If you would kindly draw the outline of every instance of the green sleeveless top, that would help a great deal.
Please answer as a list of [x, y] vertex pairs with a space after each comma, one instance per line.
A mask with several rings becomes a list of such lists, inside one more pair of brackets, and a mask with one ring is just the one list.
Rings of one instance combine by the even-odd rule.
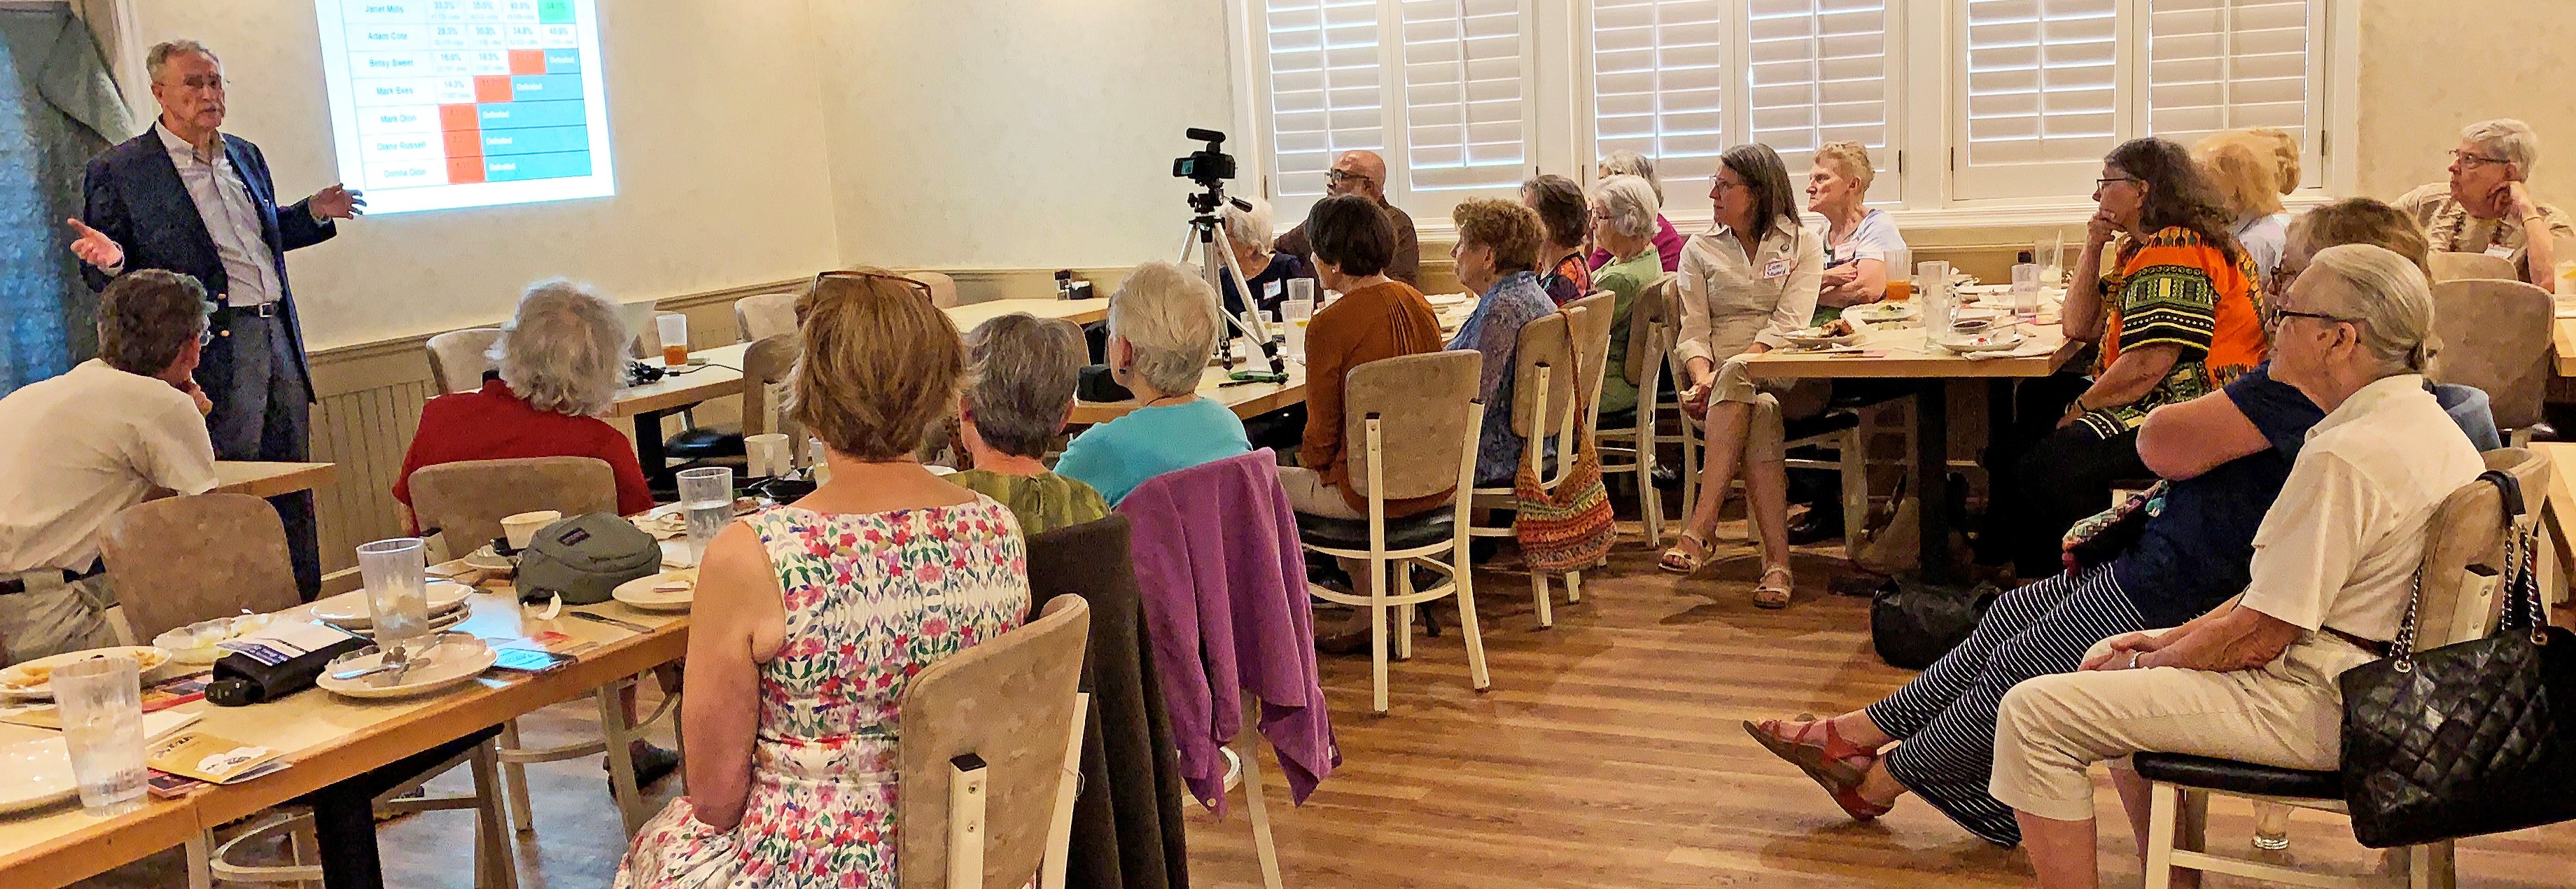
[[1097, 491], [1085, 483], [1049, 471], [1030, 476], [1010, 475], [983, 470], [966, 470], [946, 476], [948, 481], [991, 498], [1008, 508], [1018, 519], [1025, 537], [1052, 530], [1106, 518], [1109, 506]]

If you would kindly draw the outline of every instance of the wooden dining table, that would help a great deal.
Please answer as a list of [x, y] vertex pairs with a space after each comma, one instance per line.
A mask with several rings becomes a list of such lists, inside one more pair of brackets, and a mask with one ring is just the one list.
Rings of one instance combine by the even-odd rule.
[[[564, 610], [595, 613], [647, 627], [643, 633], [566, 616], [540, 622], [508, 593], [479, 592], [469, 597], [470, 616], [454, 628], [498, 646], [530, 647], [529, 636], [561, 632], [578, 658], [567, 666], [532, 676], [491, 671], [461, 687], [414, 698], [362, 702], [312, 688], [269, 703], [230, 708], [195, 702], [175, 707], [202, 715], [189, 729], [285, 751], [288, 768], [232, 785], [205, 787], [177, 800], [151, 800], [140, 810], [109, 818], [91, 818], [73, 802], [37, 812], [0, 815], [0, 885], [15, 889], [47, 889], [68, 884], [177, 845], [197, 843], [207, 830], [300, 798], [535, 710], [571, 700], [684, 656], [690, 626], [686, 614], [642, 611], [614, 601]], [[326, 888], [365, 889], [383, 885], [371, 819], [354, 826], [317, 818]], [[49, 736], [47, 730], [0, 724], [0, 745]], [[363, 598], [363, 592], [350, 592], [322, 603]], [[319, 602], [283, 613], [307, 616]], [[615, 707], [602, 707], [605, 718], [615, 718]]]
[[[1906, 380], [1915, 383], [1915, 466], [1926, 467], [1916, 473], [1912, 492], [1916, 495], [1922, 580], [1936, 584], [1951, 584], [1959, 578], [1949, 545], [1950, 523], [1947, 513], [1949, 444], [1947, 392], [1953, 380], [1988, 380], [1990, 411], [2011, 405], [2013, 381], [2052, 375], [2079, 351], [2083, 343], [2068, 340], [2052, 317], [2049, 324], [2017, 324], [2027, 346], [2002, 357], [1972, 357], [1929, 343], [1924, 327], [1875, 327], [1860, 335], [1857, 352], [1823, 353], [1778, 349], [1753, 358], [1748, 368], [1755, 379], [1861, 379]], [[1989, 436], [1998, 431], [1990, 422]]]
[[321, 462], [215, 461], [217, 486], [211, 491], [217, 493], [238, 493], [265, 498], [317, 488], [332, 481], [335, 476], [335, 463]]
[[2576, 318], [2558, 318], [2553, 321], [2553, 334], [2552, 338], [2556, 375], [2563, 377], [2576, 377]]

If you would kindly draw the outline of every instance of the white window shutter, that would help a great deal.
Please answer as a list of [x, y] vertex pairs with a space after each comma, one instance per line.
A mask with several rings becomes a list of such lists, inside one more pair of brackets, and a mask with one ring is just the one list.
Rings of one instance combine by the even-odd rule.
[[2118, 143], [2119, 25], [2117, 0], [1965, 0], [1967, 15], [1963, 52], [1965, 62], [1962, 143], [1955, 147], [1954, 192], [1960, 198], [2038, 198], [2088, 194], [2101, 158]]
[[[1657, 174], [1667, 183], [1692, 183], [1714, 174], [1718, 157], [1729, 144], [1726, 103], [1730, 64], [1728, 10], [1743, 0], [1595, 0], [1592, 6], [1591, 41], [1595, 117], [1592, 126], [1596, 158], [1624, 148], [1657, 160]], [[1691, 184], [1681, 184], [1679, 191], [1667, 189], [1667, 196], [1690, 193]]]
[[1273, 186], [1279, 197], [1309, 199], [1282, 203], [1301, 205], [1324, 193], [1323, 175], [1339, 152], [1355, 149], [1381, 150], [1386, 145], [1385, 116], [1381, 95], [1380, 28], [1377, 0], [1268, 0], [1266, 8]]
[[[1855, 141], [1870, 149], [1872, 165], [1883, 174], [1892, 168], [1893, 156], [1889, 146], [1888, 12], [1884, 0], [1746, 0], [1747, 59], [1752, 141], [1772, 146], [1781, 156], [1794, 182], [1804, 179], [1816, 148], [1829, 141]], [[1897, 200], [1895, 176], [1880, 177], [1869, 194], [1874, 203]]]
[[2274, 127], [2299, 135], [2302, 148], [2313, 160], [2314, 136], [2308, 128], [2313, 91], [2308, 88], [2311, 9], [2309, 0], [2152, 0], [2148, 25], [2148, 121], [2151, 133], [2188, 145], [2216, 130], [2247, 127]]
[[1515, 187], [1526, 177], [1527, 129], [1524, 113], [1528, 71], [1523, 56], [1521, 0], [1401, 0], [1404, 114], [1407, 142], [1404, 171], [1412, 191]]

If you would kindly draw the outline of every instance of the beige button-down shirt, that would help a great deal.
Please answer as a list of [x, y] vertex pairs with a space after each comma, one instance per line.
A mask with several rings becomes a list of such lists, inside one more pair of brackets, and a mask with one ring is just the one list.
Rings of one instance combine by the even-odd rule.
[[275, 302], [281, 291], [273, 255], [262, 235], [257, 207], [219, 139], [211, 155], [202, 153], [157, 121], [152, 129], [158, 133], [215, 246], [228, 280], [228, 293], [209, 296], [226, 296], [228, 305], [237, 308]]
[[2257, 532], [2243, 606], [2308, 630], [2329, 627], [2372, 640], [2393, 640], [2412, 592], [2430, 518], [2447, 495], [2474, 481], [2484, 468], [2480, 456], [2415, 374], [2401, 374], [2370, 383], [2312, 427], [2290, 475]]
[[1789, 344], [1783, 335], [1808, 326], [1815, 309], [1825, 263], [1824, 239], [1784, 218], [1748, 257], [1738, 236], [1722, 224], [1710, 233], [1692, 236], [1686, 243], [1677, 274], [1683, 321], [1674, 353], [1684, 361], [1697, 357], [1720, 362], [1759, 342], [1776, 349]]
[[[2504, 257], [2528, 280], [2540, 282], [2545, 289], [2550, 287], [2556, 270], [2541, 270], [2536, 275], [2527, 266], [2526, 232], [2521, 218], [2477, 219], [2452, 197], [2447, 182], [2435, 182], [2418, 188], [2399, 198], [2394, 205], [2424, 227], [2432, 251], [2484, 253], [2498, 247], [2507, 252]], [[2571, 218], [2552, 204], [2536, 204], [2537, 212], [2547, 219], [2554, 240], [2576, 237], [2576, 225], [2571, 225]]]

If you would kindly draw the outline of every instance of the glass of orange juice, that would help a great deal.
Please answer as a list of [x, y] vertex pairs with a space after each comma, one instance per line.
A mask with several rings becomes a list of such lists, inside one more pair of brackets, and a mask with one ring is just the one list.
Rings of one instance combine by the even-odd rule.
[[657, 329], [666, 366], [678, 367], [687, 364], [688, 348], [687, 321], [686, 315], [675, 313], [665, 313], [656, 316]]

